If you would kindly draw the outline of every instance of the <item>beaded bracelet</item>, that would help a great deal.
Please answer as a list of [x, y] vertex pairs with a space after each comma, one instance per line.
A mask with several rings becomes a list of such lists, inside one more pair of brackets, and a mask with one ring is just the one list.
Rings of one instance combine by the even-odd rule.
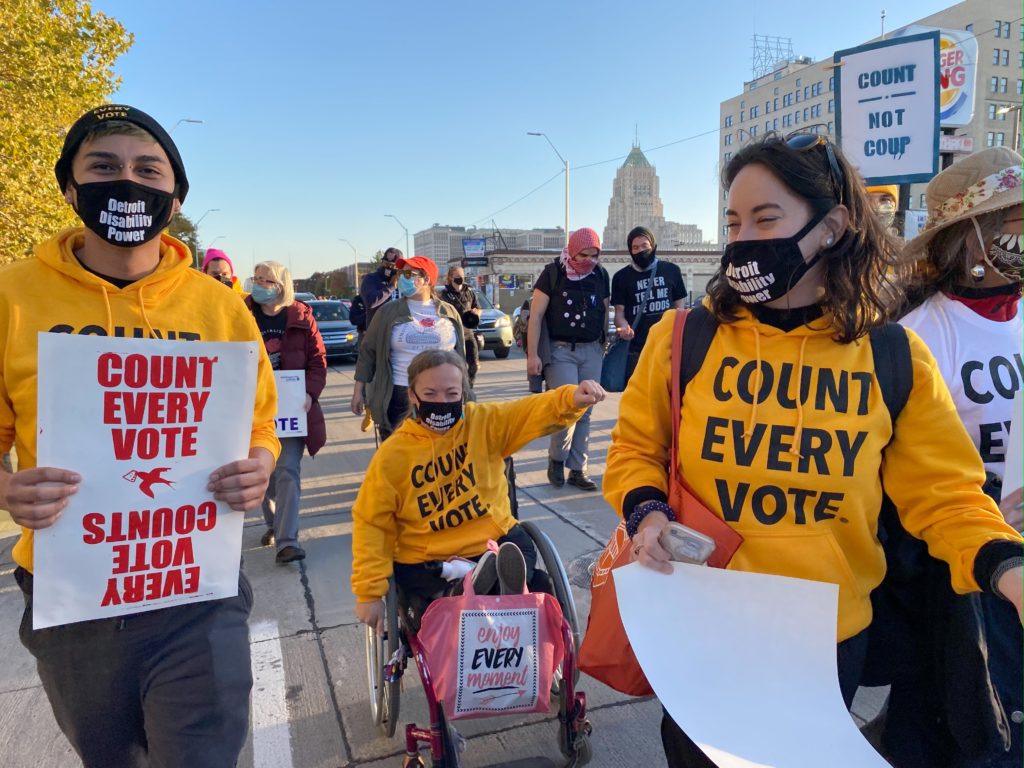
[[670, 521], [676, 521], [676, 515], [668, 504], [664, 502], [656, 500], [648, 500], [634, 507], [633, 511], [630, 515], [626, 523], [626, 528], [627, 534], [631, 539], [636, 535], [640, 525], [647, 515], [653, 512], [663, 512]]

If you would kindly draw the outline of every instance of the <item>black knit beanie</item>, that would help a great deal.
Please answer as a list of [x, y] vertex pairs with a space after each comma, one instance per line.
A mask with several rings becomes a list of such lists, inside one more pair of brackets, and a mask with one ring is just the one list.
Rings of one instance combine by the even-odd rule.
[[90, 131], [96, 126], [108, 121], [121, 121], [131, 123], [147, 131], [166, 152], [175, 177], [176, 189], [176, 196], [180, 202], [184, 202], [189, 186], [182, 161], [179, 152], [170, 136], [157, 121], [147, 114], [131, 106], [107, 104], [91, 110], [78, 119], [71, 127], [65, 137], [63, 148], [54, 168], [61, 193], [65, 191], [70, 178], [72, 161], [80, 145]]

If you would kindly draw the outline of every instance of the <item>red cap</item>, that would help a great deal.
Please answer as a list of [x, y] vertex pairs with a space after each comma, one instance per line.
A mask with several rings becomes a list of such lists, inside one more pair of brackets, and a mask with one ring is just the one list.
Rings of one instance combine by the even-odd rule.
[[600, 252], [601, 247], [600, 238], [596, 231], [590, 228], [581, 228], [571, 233], [568, 243], [567, 249], [570, 256], [574, 258], [582, 251], [591, 248], [596, 248]]
[[414, 256], [410, 258], [401, 258], [396, 261], [396, 268], [401, 269], [407, 267], [424, 271], [426, 273], [428, 281], [431, 285], [436, 285], [438, 277], [439, 271], [437, 264], [432, 260], [424, 256]]

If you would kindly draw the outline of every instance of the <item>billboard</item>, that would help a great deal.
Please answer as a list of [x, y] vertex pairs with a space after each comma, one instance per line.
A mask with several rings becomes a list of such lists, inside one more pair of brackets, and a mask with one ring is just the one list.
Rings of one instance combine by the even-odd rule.
[[835, 52], [834, 57], [836, 72], [836, 135], [846, 155], [868, 183], [873, 185], [929, 181], [939, 171], [939, 32], [930, 32], [885, 40]]
[[481, 238], [479, 239], [463, 238], [464, 261], [463, 266], [469, 267], [476, 266], [488, 267], [486, 255], [486, 240]]
[[943, 29], [914, 25], [898, 31], [895, 36], [900, 37], [934, 31], [939, 32], [939, 61], [940, 83], [939, 114], [940, 124], [944, 127], [960, 127], [968, 125], [973, 120], [978, 47], [977, 39], [973, 34], [963, 30]]

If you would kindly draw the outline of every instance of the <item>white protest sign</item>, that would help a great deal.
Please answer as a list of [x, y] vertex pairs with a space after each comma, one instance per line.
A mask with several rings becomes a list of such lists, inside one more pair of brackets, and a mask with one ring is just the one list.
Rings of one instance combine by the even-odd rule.
[[278, 408], [275, 421], [276, 433], [279, 438], [290, 437], [303, 437], [307, 435], [307, 414], [305, 408], [306, 391], [305, 386], [305, 370], [278, 370], [274, 372], [277, 386]]
[[633, 651], [658, 698], [681, 728], [722, 768], [774, 767], [778, 768], [884, 768], [888, 765], [861, 735], [846, 708], [838, 686], [836, 644], [838, 588], [832, 584], [674, 563], [674, 573], [667, 576], [634, 563], [613, 571], [620, 613]]
[[[1009, 433], [1007, 437], [1008, 441], [1002, 487], [1002, 498], [1005, 499], [1024, 486], [1024, 390], [1018, 389], [1015, 394]], [[1022, 311], [1020, 306], [1017, 311]]]
[[237, 595], [243, 515], [214, 500], [206, 488], [212, 470], [248, 455], [255, 395], [258, 348], [256, 343], [213, 343], [131, 339], [40, 332], [38, 347], [38, 465], [71, 469], [82, 475], [80, 487], [54, 526], [34, 532], [34, 629]]
[[870, 185], [929, 181], [939, 170], [939, 35], [937, 31], [867, 44], [856, 48], [839, 51], [834, 54], [837, 98], [836, 134], [845, 154]]

